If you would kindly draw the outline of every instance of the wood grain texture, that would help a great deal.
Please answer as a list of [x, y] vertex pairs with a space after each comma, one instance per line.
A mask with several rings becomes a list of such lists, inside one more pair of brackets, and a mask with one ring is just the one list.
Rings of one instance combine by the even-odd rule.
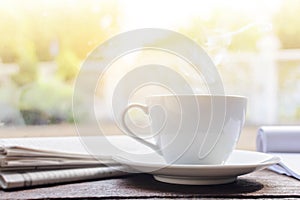
[[206, 197], [215, 198], [245, 199], [254, 198], [272, 199], [277, 198], [300, 198], [300, 181], [289, 177], [277, 174], [268, 170], [261, 171], [239, 177], [235, 183], [213, 186], [186, 186], [161, 183], [154, 180], [152, 176], [144, 174], [129, 176], [125, 178], [121, 178], [102, 180], [69, 184], [19, 190], [11, 191], [0, 191], [0, 199], [56, 199], [77, 198], [84, 199], [103, 198], [107, 199], [122, 198], [196, 198]]

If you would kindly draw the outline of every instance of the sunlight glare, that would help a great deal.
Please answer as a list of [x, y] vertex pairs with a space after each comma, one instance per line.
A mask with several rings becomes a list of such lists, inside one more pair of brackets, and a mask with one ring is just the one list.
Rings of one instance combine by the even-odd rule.
[[212, 0], [208, 1], [200, 0], [196, 0], [174, 1], [170, 0], [162, 1], [156, 0], [148, 1], [132, 0], [130, 1], [121, 1], [119, 2], [124, 11], [122, 27], [123, 30], [129, 30], [135, 28], [151, 27], [160, 28], [170, 28], [186, 26], [192, 18], [198, 17], [204, 20], [208, 20], [211, 16], [213, 9], [218, 8], [225, 12], [231, 10], [238, 11], [249, 16], [255, 21], [267, 21], [270, 15], [278, 9], [282, 0], [254, 0], [250, 1], [232, 0], [225, 1], [221, 0]]

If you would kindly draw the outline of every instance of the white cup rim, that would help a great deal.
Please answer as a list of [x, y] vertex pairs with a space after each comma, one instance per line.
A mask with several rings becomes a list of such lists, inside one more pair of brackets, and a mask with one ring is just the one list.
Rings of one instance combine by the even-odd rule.
[[238, 95], [225, 95], [215, 94], [217, 95], [211, 94], [160, 94], [156, 95], [153, 95], [145, 97], [148, 98], [154, 98], [161, 97], [165, 98], [170, 97], [177, 97], [175, 96], [182, 97], [210, 97], [208, 98], [214, 97], [225, 98], [223, 97], [228, 98], [238, 98], [247, 99], [247, 97], [246, 96]]

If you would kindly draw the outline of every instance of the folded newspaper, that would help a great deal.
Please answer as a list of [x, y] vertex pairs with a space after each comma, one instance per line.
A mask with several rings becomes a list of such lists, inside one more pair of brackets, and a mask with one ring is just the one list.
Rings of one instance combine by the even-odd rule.
[[300, 126], [264, 126], [259, 129], [257, 137], [257, 151], [273, 154], [281, 158], [281, 162], [279, 164], [271, 166], [270, 169], [278, 173], [288, 175], [300, 180]]
[[78, 137], [63, 137], [59, 138], [31, 138], [9, 139], [0, 139], [0, 187], [4, 189], [19, 188], [41, 185], [62, 183], [104, 178], [127, 175], [128, 173], [124, 172], [124, 169], [108, 157], [105, 157], [100, 161], [89, 154], [82, 145]]

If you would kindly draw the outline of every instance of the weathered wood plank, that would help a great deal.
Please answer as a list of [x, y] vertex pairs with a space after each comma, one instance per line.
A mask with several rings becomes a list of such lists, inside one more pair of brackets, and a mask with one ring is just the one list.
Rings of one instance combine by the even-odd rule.
[[198, 198], [202, 197], [219, 198], [245, 199], [254, 198], [272, 199], [277, 198], [300, 198], [300, 181], [286, 176], [276, 174], [268, 170], [264, 170], [247, 175], [239, 177], [235, 183], [215, 186], [186, 186], [161, 183], [156, 181], [149, 175], [136, 175], [125, 178], [110, 179], [61, 185], [13, 191], [0, 191], [0, 199], [49, 199], [53, 198], [57, 199], [74, 198]]

